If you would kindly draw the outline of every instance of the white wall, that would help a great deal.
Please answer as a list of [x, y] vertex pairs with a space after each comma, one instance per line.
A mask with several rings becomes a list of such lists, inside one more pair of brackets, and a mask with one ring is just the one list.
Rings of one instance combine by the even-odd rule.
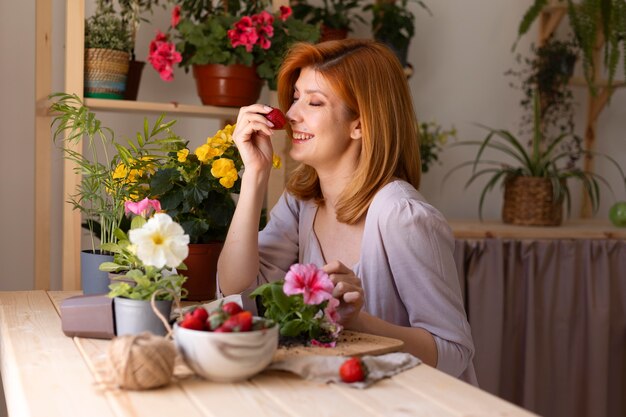
[[[413, 4], [417, 29], [408, 58], [416, 69], [410, 81], [419, 120], [435, 120], [444, 126], [456, 126], [460, 140], [480, 139], [485, 134], [473, 124], [478, 123], [516, 131], [522, 112], [518, 105], [521, 93], [510, 88], [504, 72], [516, 65], [511, 51], [519, 20], [531, 1], [459, 0], [426, 0], [433, 13], [432, 17]], [[0, 48], [3, 58], [0, 67], [0, 127], [0, 192], [1, 200], [0, 233], [2, 241], [0, 290], [31, 288], [33, 281], [34, 151], [34, 0], [17, 2], [0, 1]], [[422, 193], [449, 218], [477, 218], [478, 195], [481, 189], [480, 183], [464, 190], [467, 172], [454, 175], [442, 186], [441, 179], [450, 168], [472, 156], [472, 149], [460, 147], [446, 150], [442, 156], [443, 166], [435, 165], [423, 180]], [[609, 153], [626, 167], [626, 90], [620, 90], [600, 116], [597, 151]], [[183, 103], [199, 104], [191, 74], [177, 68], [173, 83], [162, 82], [154, 71], [146, 66], [138, 99], [149, 101], [177, 101]], [[51, 185], [55, 198], [53, 202], [53, 288], [60, 288], [60, 228], [62, 203], [60, 156], [55, 152]], [[63, 89], [63, 33], [65, 0], [54, 0], [53, 29], [53, 91]], [[218, 128], [215, 122], [196, 118], [180, 118], [175, 130], [196, 145], [202, 142]], [[142, 116], [101, 113], [104, 123], [115, 128], [118, 135], [131, 135], [142, 126]], [[598, 162], [598, 171], [612, 184], [618, 199], [626, 199], [624, 185], [619, 183], [615, 171], [605, 163]], [[484, 218], [500, 219], [501, 193], [496, 190], [487, 199]], [[154, 28], [143, 25], [138, 40], [138, 58], [145, 59], [149, 40], [154, 36]], [[575, 93], [580, 102], [577, 120], [578, 130], [583, 133], [586, 107], [585, 94], [581, 89]], [[597, 217], [606, 219], [608, 208], [615, 201], [607, 190], [602, 190], [602, 203]], [[169, 17], [166, 12], [158, 12], [152, 24], [165, 30]], [[527, 51], [536, 31], [532, 31], [518, 46], [518, 52]], [[358, 24], [355, 36], [369, 37], [369, 29]], [[94, 1], [87, 0], [87, 11], [93, 10]], [[149, 115], [151, 121], [157, 116]]]

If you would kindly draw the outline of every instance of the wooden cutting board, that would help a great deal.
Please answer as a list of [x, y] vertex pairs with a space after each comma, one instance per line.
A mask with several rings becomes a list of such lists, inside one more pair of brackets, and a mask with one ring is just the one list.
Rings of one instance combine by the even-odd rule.
[[274, 357], [274, 361], [283, 360], [287, 358], [295, 356], [312, 355], [355, 356], [370, 355], [377, 355], [391, 352], [398, 351], [402, 348], [405, 343], [401, 340], [345, 330], [341, 333], [335, 348], [294, 346], [288, 347], [279, 347]]

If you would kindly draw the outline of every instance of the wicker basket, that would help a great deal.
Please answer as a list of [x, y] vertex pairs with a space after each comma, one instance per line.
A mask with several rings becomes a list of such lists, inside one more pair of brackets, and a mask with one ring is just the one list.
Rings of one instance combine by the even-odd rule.
[[85, 83], [84, 93], [85, 97], [108, 98], [115, 98], [119, 99], [123, 98], [126, 84], [126, 78], [128, 73], [130, 54], [126, 52], [107, 49], [93, 48], [87, 48], [85, 52], [84, 83]]
[[553, 196], [553, 189], [551, 181], [546, 178], [518, 176], [511, 176], [506, 179], [505, 184], [504, 202], [502, 212], [503, 222], [516, 225], [539, 226], [559, 226], [562, 222], [562, 214], [563, 198], [555, 202]]

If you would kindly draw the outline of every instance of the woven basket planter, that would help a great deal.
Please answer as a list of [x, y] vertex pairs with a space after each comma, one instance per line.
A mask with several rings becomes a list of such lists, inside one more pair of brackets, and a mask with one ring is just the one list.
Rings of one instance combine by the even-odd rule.
[[531, 226], [557, 226], [562, 223], [563, 199], [559, 201], [555, 202], [553, 196], [553, 190], [551, 181], [545, 178], [518, 176], [511, 176], [506, 179], [505, 184], [504, 202], [502, 212], [503, 223]]
[[93, 48], [87, 48], [85, 52], [84, 83], [84, 97], [123, 99], [129, 66], [130, 53], [126, 52], [107, 49]]

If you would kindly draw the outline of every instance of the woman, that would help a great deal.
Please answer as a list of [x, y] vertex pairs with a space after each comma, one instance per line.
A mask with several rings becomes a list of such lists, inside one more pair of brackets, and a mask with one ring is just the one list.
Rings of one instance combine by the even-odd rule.
[[263, 231], [258, 232], [258, 223], [272, 163], [272, 123], [264, 117], [272, 108], [258, 104], [241, 108], [233, 136], [245, 164], [239, 200], [218, 265], [219, 287], [224, 294], [237, 293], [263, 283], [283, 279], [292, 263], [313, 263], [324, 268], [335, 284], [334, 296], [341, 301], [340, 312], [345, 328], [404, 340], [406, 350], [430, 365], [475, 384], [475, 378], [472, 364], [473, 344], [461, 297], [453, 256], [452, 234], [442, 215], [425, 201], [417, 191], [420, 179], [419, 147], [412, 101], [401, 65], [387, 48], [373, 41], [349, 39], [312, 45], [300, 44], [292, 48], [281, 69], [278, 82], [280, 108], [287, 109], [288, 133], [292, 143], [290, 156], [301, 164], [291, 175], [285, 192], [271, 213], [269, 222]]

